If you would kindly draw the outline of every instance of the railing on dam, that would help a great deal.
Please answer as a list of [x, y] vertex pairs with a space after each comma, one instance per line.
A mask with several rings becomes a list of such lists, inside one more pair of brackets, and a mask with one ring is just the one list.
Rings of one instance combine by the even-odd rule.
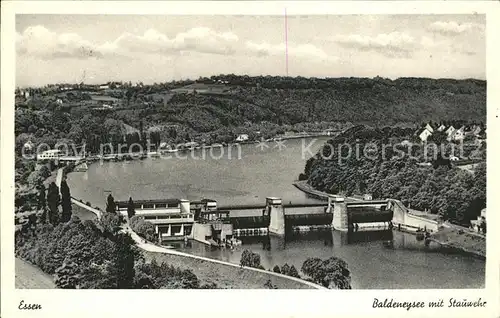
[[[219, 206], [218, 209], [221, 210], [260, 210], [264, 209], [267, 205], [261, 205], [249, 204], [247, 205], [227, 205]], [[328, 206], [328, 202], [323, 202], [319, 203], [315, 203], [293, 204], [283, 204], [284, 209], [285, 208], [301, 208], [320, 207], [324, 207]]]

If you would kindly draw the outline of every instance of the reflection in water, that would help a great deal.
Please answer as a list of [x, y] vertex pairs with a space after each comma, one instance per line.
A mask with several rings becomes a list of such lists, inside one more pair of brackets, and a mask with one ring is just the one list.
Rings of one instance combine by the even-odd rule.
[[287, 232], [284, 238], [286, 242], [301, 241], [323, 241], [325, 246], [333, 246], [333, 234], [332, 236], [333, 231], [330, 229], [321, 229], [321, 230], [302, 232], [297, 231], [293, 231]]
[[[394, 236], [392, 230], [369, 231], [357, 232], [346, 232], [327, 229], [321, 229], [323, 230], [309, 231], [305, 232], [293, 231], [287, 232], [284, 237], [272, 235], [252, 236], [239, 237], [243, 245], [262, 244], [262, 249], [265, 250], [270, 251], [272, 246], [274, 250], [285, 250], [287, 243], [298, 242], [303, 242], [322, 241], [324, 246], [339, 247], [361, 243], [381, 241], [384, 247], [394, 248]], [[398, 247], [404, 248], [404, 240], [402, 245], [398, 243]]]

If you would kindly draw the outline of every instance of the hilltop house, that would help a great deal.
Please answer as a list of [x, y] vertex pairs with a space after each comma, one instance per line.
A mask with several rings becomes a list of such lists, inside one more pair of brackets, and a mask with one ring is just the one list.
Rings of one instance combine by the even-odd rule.
[[448, 141], [454, 140], [455, 141], [463, 140], [465, 136], [465, 127], [463, 126], [460, 128], [455, 130], [450, 134], [448, 136]]
[[448, 140], [452, 140], [451, 139], [456, 129], [455, 129], [452, 125], [448, 127], [445, 131], [445, 133], [446, 133], [448, 137], [447, 138]]
[[426, 142], [428, 138], [432, 135], [433, 131], [432, 127], [429, 126], [431, 125], [426, 125], [425, 127], [418, 130], [417, 133], [418, 136], [422, 142]]
[[442, 124], [436, 129], [436, 130], [440, 132], [444, 131], [446, 128], [446, 126]]
[[476, 220], [471, 220], [471, 225], [472, 229], [478, 232], [482, 232], [484, 235], [486, 232], [486, 208], [484, 208], [481, 212], [480, 216], [478, 216]]
[[478, 137], [482, 130], [480, 126], [478, 125], [473, 125], [472, 127], [468, 127], [465, 131], [465, 136], [469, 136], [470, 135]]
[[425, 127], [425, 129], [429, 130], [432, 134], [434, 131], [433, 127], [428, 123]]

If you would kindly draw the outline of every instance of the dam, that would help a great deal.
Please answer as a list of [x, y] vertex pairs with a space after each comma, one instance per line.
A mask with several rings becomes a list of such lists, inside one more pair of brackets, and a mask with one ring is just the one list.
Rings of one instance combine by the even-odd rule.
[[[135, 215], [140, 216], [154, 225], [159, 242], [185, 239], [190, 238], [209, 245], [219, 245], [236, 237], [247, 235], [259, 235], [268, 234], [282, 236], [298, 228], [316, 227], [331, 228], [340, 231], [353, 232], [386, 230], [392, 228], [394, 222], [399, 225], [405, 222], [407, 211], [403, 210], [404, 206], [388, 200], [346, 200], [342, 197], [331, 195], [326, 202], [305, 203], [297, 204], [283, 204], [282, 199], [277, 197], [267, 197], [264, 205], [217, 205], [217, 201], [210, 199], [191, 201], [182, 199], [139, 200], [134, 202]], [[116, 206], [119, 213], [126, 215], [129, 201], [117, 201]], [[233, 211], [251, 211], [251, 215], [242, 215]], [[425, 229], [433, 232], [433, 227], [424, 225]]]

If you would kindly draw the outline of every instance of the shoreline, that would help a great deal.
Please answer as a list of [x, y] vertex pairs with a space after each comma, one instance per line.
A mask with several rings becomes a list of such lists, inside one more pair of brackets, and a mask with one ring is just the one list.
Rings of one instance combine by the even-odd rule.
[[241, 145], [246, 145], [257, 144], [261, 142], [269, 142], [287, 140], [312, 138], [333, 137], [335, 134], [317, 133], [307, 133], [309, 134], [277, 137], [267, 139], [262, 141], [256, 140], [227, 143], [206, 145], [200, 144], [200, 145], [183, 148], [157, 149], [153, 150], [147, 149], [141, 152], [129, 153], [122, 153], [100, 154], [90, 155], [86, 157], [82, 157], [82, 161], [90, 164], [97, 161], [114, 161], [118, 162], [127, 161], [142, 160], [150, 158], [162, 158], [162, 156], [167, 156], [177, 153], [185, 153], [197, 150], [204, 150], [216, 148], [228, 148]]
[[[476, 257], [482, 259], [486, 260], [486, 253], [480, 249], [476, 250], [468, 248], [464, 246], [456, 245], [456, 242], [445, 240], [439, 239], [432, 237], [443, 233], [442, 229], [430, 236], [430, 241], [439, 244], [441, 247], [454, 250], [464, 254]], [[296, 188], [305, 193], [315, 198], [322, 200], [328, 200], [328, 194], [324, 192], [317, 190], [313, 188], [308, 184], [306, 179], [301, 181], [294, 181], [293, 184]], [[409, 230], [402, 226], [400, 231], [395, 227], [392, 229], [410, 234], [415, 235], [418, 233], [415, 231]], [[352, 198], [348, 197], [348, 199], [358, 200], [356, 198]], [[464, 231], [463, 235], [465, 236], [468, 234]], [[484, 240], [486, 238], [478, 238]], [[455, 231], [458, 233], [458, 230]]]

